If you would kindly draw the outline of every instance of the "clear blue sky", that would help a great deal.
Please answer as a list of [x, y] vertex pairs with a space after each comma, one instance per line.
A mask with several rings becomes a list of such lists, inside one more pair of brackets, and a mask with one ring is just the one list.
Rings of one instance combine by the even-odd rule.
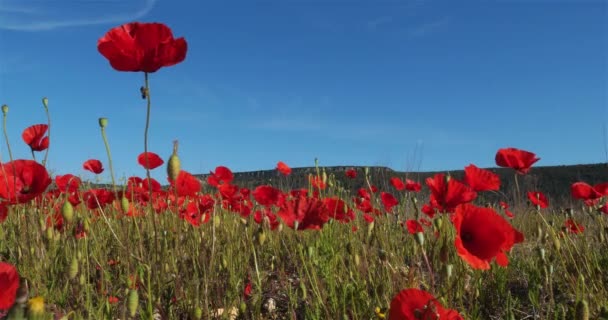
[[[138, 92], [144, 74], [114, 71], [96, 49], [97, 40], [112, 27], [131, 21], [167, 23], [177, 37], [186, 37], [189, 47], [185, 62], [151, 74], [152, 113], [150, 149], [167, 159], [174, 139], [179, 140], [183, 170], [201, 174], [223, 164], [238, 172], [273, 168], [279, 159], [293, 167], [312, 166], [316, 157], [322, 165], [385, 165], [397, 170], [458, 170], [471, 163], [483, 167], [494, 166], [494, 154], [500, 147], [515, 147], [532, 151], [542, 158], [537, 166], [606, 162], [604, 129], [608, 121], [608, 4], [604, 1], [532, 1], [288, 0], [167, 1], [0, 0], [0, 104], [10, 105], [8, 129], [15, 157], [29, 158], [29, 148], [20, 140], [23, 128], [46, 121], [40, 98], [48, 96], [53, 124], [49, 165], [52, 172], [88, 175], [80, 167], [87, 158], [98, 158], [108, 165], [97, 122], [99, 117], [109, 117], [108, 133], [118, 177], [145, 174], [135, 161], [143, 146], [145, 105]], [[165, 182], [164, 168], [159, 168], [153, 176]], [[3, 162], [8, 160], [5, 143], [0, 144]]]

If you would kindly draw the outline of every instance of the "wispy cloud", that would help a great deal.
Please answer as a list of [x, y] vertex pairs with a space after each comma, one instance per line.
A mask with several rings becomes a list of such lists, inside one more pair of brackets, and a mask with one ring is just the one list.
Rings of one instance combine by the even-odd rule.
[[367, 21], [367, 28], [370, 30], [375, 30], [379, 28], [380, 26], [385, 25], [392, 23], [394, 18], [391, 16], [382, 16], [377, 18]]
[[424, 23], [408, 28], [407, 32], [409, 36], [414, 37], [423, 37], [435, 32], [436, 32], [450, 24], [450, 18], [442, 18], [436, 20]]
[[[39, 6], [28, 7], [23, 5], [23, 2], [12, 2], [5, 0], [0, 2], [0, 29], [22, 31], [47, 31], [60, 28], [106, 24], [121, 23], [138, 19], [143, 17], [149, 13], [154, 7], [157, 0], [144, 0], [141, 6], [133, 9], [129, 12], [111, 13], [100, 14], [93, 16], [83, 17], [83, 12], [98, 12], [86, 7], [82, 9], [81, 14], [67, 18], [53, 11], [40, 6], [40, 2], [36, 2]], [[99, 5], [99, 1], [86, 3], [91, 4]], [[115, 2], [114, 4], [124, 4], [121, 2]], [[106, 1], [108, 4], [112, 1]], [[74, 2], [69, 3], [74, 5]], [[82, 2], [77, 3], [82, 5]]]

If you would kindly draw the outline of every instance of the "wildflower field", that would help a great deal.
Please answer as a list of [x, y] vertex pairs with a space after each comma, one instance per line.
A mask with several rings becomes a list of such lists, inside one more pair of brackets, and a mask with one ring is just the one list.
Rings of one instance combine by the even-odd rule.
[[[110, 177], [113, 184], [103, 187], [83, 181], [76, 175], [67, 172], [51, 176], [46, 167], [51, 128], [48, 98], [41, 100], [49, 122], [26, 127], [21, 138], [32, 150], [32, 159], [12, 159], [9, 138], [4, 130], [9, 160], [0, 165], [0, 319], [500, 319], [608, 319], [608, 181], [572, 181], [570, 195], [579, 204], [571, 209], [552, 206], [541, 190], [521, 189], [518, 182], [540, 158], [535, 153], [511, 147], [499, 148], [494, 156], [497, 166], [512, 169], [514, 190], [503, 190], [500, 178], [493, 171], [468, 165], [461, 180], [442, 173], [422, 181], [392, 177], [383, 191], [371, 183], [371, 171], [358, 168], [346, 170], [343, 177], [327, 174], [319, 166], [306, 185], [293, 186], [288, 183], [292, 169], [280, 160], [276, 165], [278, 183], [246, 188], [235, 183], [231, 169], [220, 165], [202, 181], [180, 166], [178, 142], [158, 154], [171, 154], [165, 159], [148, 148], [148, 124], [145, 129], [143, 151], [135, 161], [147, 170], [145, 177], [129, 177], [125, 185], [116, 184], [106, 129], [110, 129], [108, 118], [98, 120], [108, 159], [83, 159], [83, 169]], [[149, 85], [159, 69], [179, 64], [186, 58], [187, 44], [185, 38], [174, 38], [170, 29], [161, 23], [129, 23], [112, 29], [98, 40], [98, 50], [117, 71], [142, 73], [141, 97], [147, 105], [146, 124], [153, 104]], [[167, 181], [152, 180], [149, 170], [167, 170]], [[343, 182], [359, 177], [367, 183], [357, 190]], [[10, 107], [3, 105], [4, 129]], [[494, 203], [486, 200], [490, 194], [501, 199]]]

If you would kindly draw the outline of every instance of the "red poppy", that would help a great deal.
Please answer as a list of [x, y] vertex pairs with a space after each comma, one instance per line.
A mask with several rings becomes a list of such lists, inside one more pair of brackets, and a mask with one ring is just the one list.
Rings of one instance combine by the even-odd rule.
[[566, 232], [571, 232], [569, 233], [577, 234], [582, 233], [585, 229], [586, 228], [582, 225], [577, 223], [572, 219], [567, 219], [564, 223], [564, 228]]
[[431, 189], [431, 202], [432, 206], [442, 212], [446, 212], [450, 213], [453, 212], [454, 208], [460, 204], [473, 201], [477, 197], [477, 193], [461, 182], [453, 178], [449, 178], [447, 182], [444, 174], [439, 173], [432, 178], [427, 178], [426, 181], [427, 186]]
[[278, 200], [281, 193], [280, 190], [268, 185], [257, 186], [253, 193], [255, 200], [260, 204], [264, 206], [269, 206], [277, 203]]
[[604, 195], [599, 192], [593, 187], [586, 183], [582, 182], [577, 182], [571, 185], [571, 193], [573, 198], [583, 200], [594, 200], [602, 197]]
[[391, 185], [396, 189], [396, 190], [401, 191], [405, 189], [405, 184], [400, 178], [396, 177], [392, 177], [390, 180]]
[[43, 151], [49, 147], [49, 137], [45, 135], [48, 129], [48, 124], [36, 124], [25, 129], [22, 134], [22, 138], [25, 143], [30, 146], [32, 151]]
[[115, 195], [112, 191], [105, 189], [89, 189], [83, 194], [83, 198], [88, 208], [92, 210], [97, 208], [104, 207], [104, 206], [112, 203], [115, 199]]
[[357, 171], [354, 169], [352, 168], [345, 171], [345, 174], [347, 178], [353, 179], [357, 177]]
[[464, 182], [468, 185], [475, 191], [480, 191], [499, 190], [500, 186], [500, 179], [498, 175], [488, 170], [479, 168], [473, 164], [468, 165], [470, 166], [465, 167], [465, 171]]
[[172, 182], [172, 186], [176, 189], [179, 196], [189, 196], [194, 197], [201, 189], [201, 182], [195, 177], [187, 171], [181, 170], [176, 179], [175, 182]]
[[171, 29], [165, 25], [160, 23], [146, 23], [132, 22], [114, 28], [108, 31], [103, 37], [99, 39], [97, 44], [98, 50], [104, 57], [108, 59], [112, 67], [119, 71], [128, 71], [137, 72], [141, 71], [150, 73], [156, 71], [162, 67], [172, 66], [181, 62], [185, 59], [187, 51], [187, 43], [184, 38], [174, 39]]
[[102, 163], [98, 160], [94, 159], [89, 159], [83, 163], [83, 169], [87, 170], [96, 174], [101, 174], [104, 170]]
[[0, 202], [0, 223], [4, 222], [8, 216], [8, 207], [6, 203], [7, 202]]
[[511, 168], [515, 170], [520, 174], [525, 174], [529, 171], [531, 166], [535, 163], [540, 160], [535, 154], [530, 152], [514, 148], [502, 148], [504, 149], [499, 149], [495, 157], [496, 164], [501, 167], [506, 167]]
[[61, 192], [67, 192], [71, 193], [76, 192], [79, 188], [81, 182], [80, 178], [75, 176], [71, 174], [68, 174], [64, 175], [57, 175], [55, 178], [55, 182], [58, 188]]
[[382, 192], [381, 195], [381, 200], [383, 204], [385, 209], [387, 212], [391, 212], [394, 206], [398, 205], [398, 200], [390, 193], [386, 192]]
[[[150, 170], [152, 170], [160, 166], [164, 163], [164, 161], [161, 157], [156, 154], [152, 152], [148, 152], [146, 153], [142, 153], [137, 157], [138, 162], [141, 166]], [[147, 164], [146, 161], [146, 157], [147, 159]]]
[[415, 234], [419, 232], [423, 232], [424, 231], [422, 225], [416, 220], [411, 219], [406, 221], [406, 225], [409, 233], [411, 234]]
[[462, 318], [457, 311], [444, 308], [438, 300], [431, 294], [423, 290], [413, 288], [402, 290], [395, 296], [391, 302], [389, 311], [388, 320], [414, 320], [418, 319], [425, 320], [462, 320]]
[[0, 196], [12, 203], [24, 203], [33, 199], [43, 193], [52, 182], [44, 166], [32, 160], [16, 160], [0, 165], [3, 168], [0, 171]]
[[321, 229], [324, 224], [329, 220], [329, 215], [322, 201], [316, 198], [304, 197], [303, 196], [286, 201], [277, 214], [288, 227], [298, 230], [313, 229]]
[[108, 296], [108, 303], [111, 304], [115, 304], [119, 302], [121, 300], [115, 296]]
[[544, 194], [540, 192], [536, 191], [529, 191], [531, 192], [527, 192], [528, 199], [530, 200], [533, 205], [538, 206], [541, 208], [547, 208], [548, 206], [548, 201]]
[[0, 310], [9, 310], [13, 305], [15, 301], [20, 282], [19, 275], [16, 268], [12, 265], [4, 262], [0, 262]]
[[281, 161], [280, 160], [277, 164], [276, 168], [279, 172], [285, 176], [288, 176], [290, 173], [291, 175], [292, 170], [288, 165]]
[[514, 214], [509, 210], [509, 206], [506, 202], [502, 201], [499, 202], [500, 207], [504, 210], [505, 215], [510, 218], [513, 218], [514, 216]]
[[232, 171], [228, 168], [224, 166], [217, 166], [214, 172], [210, 172], [210, 174], [207, 179], [208, 184], [212, 186], [216, 187], [220, 184], [224, 183], [226, 184], [230, 184], [234, 178]]
[[603, 195], [608, 195], [608, 183], [599, 183], [601, 184], [597, 184], [592, 188], [598, 192]]
[[320, 177], [316, 175], [309, 175], [309, 181], [313, 188], [320, 189], [324, 189], [326, 188], [326, 184], [321, 177]]
[[478, 207], [470, 204], [461, 204], [456, 209], [452, 221], [457, 232], [455, 243], [458, 255], [473, 268], [485, 270], [490, 269], [490, 261], [496, 258], [496, 262], [503, 267], [507, 266], [509, 262], [505, 252], [509, 251], [514, 244], [523, 242], [524, 238], [523, 234], [515, 229], [503, 218], [499, 215], [491, 208]]
[[341, 222], [349, 222], [355, 219], [355, 213], [350, 209], [348, 207], [344, 201], [336, 197], [328, 198], [323, 199], [324, 205], [330, 217]]
[[421, 184], [415, 181], [408, 179], [406, 179], [405, 185], [405, 189], [409, 191], [417, 192], [421, 191]]

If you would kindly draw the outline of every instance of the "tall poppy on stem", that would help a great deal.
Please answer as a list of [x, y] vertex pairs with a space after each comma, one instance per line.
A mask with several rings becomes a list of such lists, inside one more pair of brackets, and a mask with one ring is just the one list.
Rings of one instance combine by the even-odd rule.
[[[144, 72], [144, 86], [140, 88], [142, 98], [147, 100], [146, 124], [144, 134], [144, 154], [148, 153], [148, 138], [151, 104], [148, 75], [162, 68], [180, 63], [185, 59], [187, 51], [187, 43], [183, 37], [175, 39], [170, 28], [162, 23], [148, 23], [132, 22], [111, 29], [102, 37], [98, 41], [97, 47], [99, 52], [108, 59], [112, 67], [118, 71], [139, 72]], [[150, 159], [145, 156], [145, 164], [148, 181], [150, 181]]]

